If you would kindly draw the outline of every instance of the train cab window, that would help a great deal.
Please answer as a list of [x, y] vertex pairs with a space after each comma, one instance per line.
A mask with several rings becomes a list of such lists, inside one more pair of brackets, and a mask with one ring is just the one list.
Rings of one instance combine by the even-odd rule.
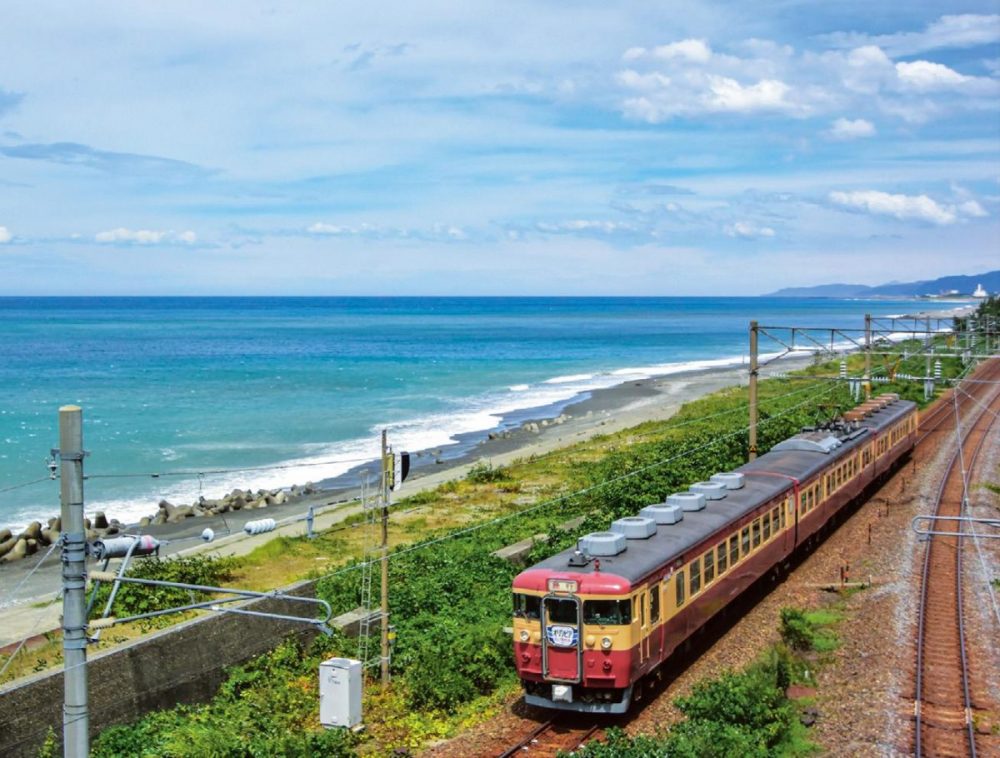
[[631, 623], [631, 603], [627, 600], [585, 600], [583, 606], [584, 624], [610, 625], [626, 625]]
[[696, 559], [691, 563], [690, 568], [689, 593], [692, 597], [700, 591], [701, 587], [701, 580], [700, 559]]
[[540, 618], [541, 602], [541, 597], [519, 593], [515, 593], [513, 597], [514, 607], [514, 617], [532, 620], [537, 620]]
[[730, 566], [735, 565], [739, 560], [739, 536], [735, 534], [729, 538]]
[[657, 623], [660, 617], [660, 586], [657, 582], [650, 590], [649, 595], [650, 619], [650, 623]]
[[742, 529], [741, 533], [742, 555], [745, 557], [750, 553], [750, 527], [748, 526]]
[[715, 579], [715, 570], [714, 551], [710, 549], [703, 557], [703, 563], [704, 583], [706, 587]]
[[717, 569], [720, 576], [727, 570], [727, 566], [728, 560], [726, 543], [724, 542], [717, 546], [716, 552], [717, 554]]
[[752, 525], [752, 533], [753, 537], [752, 544], [755, 550], [761, 543], [761, 528], [760, 519], [755, 519]]
[[576, 625], [578, 622], [578, 602], [573, 599], [566, 598], [548, 597], [545, 601], [545, 609], [547, 621], [562, 624], [569, 624]]
[[685, 580], [684, 571], [682, 570], [675, 575], [675, 593], [676, 605], [678, 608], [682, 606], [685, 601]]
[[763, 541], [765, 542], [769, 540], [771, 536], [771, 520], [769, 512], [762, 517]]

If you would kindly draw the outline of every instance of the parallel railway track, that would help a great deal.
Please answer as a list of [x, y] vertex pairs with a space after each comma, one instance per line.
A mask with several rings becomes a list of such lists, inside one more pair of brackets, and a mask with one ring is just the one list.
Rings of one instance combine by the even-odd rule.
[[[915, 756], [966, 755], [976, 757], [977, 751], [974, 718], [975, 705], [970, 682], [970, 667], [967, 652], [963, 599], [962, 537], [937, 535], [928, 541], [924, 556], [918, 616], [917, 653], [914, 710], [914, 752]], [[961, 531], [959, 522], [940, 520], [962, 515], [965, 494], [965, 477], [972, 469], [984, 441], [993, 429], [1000, 409], [1000, 392], [991, 384], [980, 384], [973, 391], [978, 404], [967, 398], [972, 408], [961, 424], [964, 433], [950, 461], [936, 498], [936, 530]], [[954, 397], [935, 408], [929, 433], [940, 429], [956, 432], [958, 400]], [[987, 380], [1000, 380], [1000, 361], [990, 361], [978, 375]]]

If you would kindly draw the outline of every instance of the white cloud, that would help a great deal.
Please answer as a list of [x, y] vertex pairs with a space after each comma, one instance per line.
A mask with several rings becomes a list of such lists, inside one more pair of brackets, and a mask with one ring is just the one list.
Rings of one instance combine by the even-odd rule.
[[681, 41], [660, 46], [653, 49], [652, 54], [656, 58], [665, 60], [680, 59], [696, 63], [706, 63], [712, 58], [712, 51], [705, 41], [700, 39], [687, 39]]
[[736, 222], [725, 227], [724, 231], [728, 236], [736, 238], [747, 239], [770, 238], [775, 236], [775, 232], [772, 228], [765, 226], [758, 226], [749, 222]]
[[972, 80], [972, 77], [965, 76], [944, 65], [923, 60], [911, 62], [902, 62], [894, 64], [900, 81], [904, 86], [923, 91], [946, 89], [953, 88]]
[[361, 237], [369, 239], [386, 239], [444, 241], [464, 241], [469, 239], [469, 235], [462, 227], [452, 224], [435, 223], [428, 228], [419, 229], [404, 227], [385, 226], [362, 223], [356, 226], [338, 225], [321, 222], [317, 222], [304, 229], [307, 234], [315, 236], [346, 237]]
[[311, 234], [324, 235], [340, 235], [353, 233], [353, 230], [348, 227], [320, 222], [316, 222], [307, 228], [307, 232]]
[[559, 223], [538, 222], [535, 227], [540, 231], [550, 234], [592, 233], [605, 234], [612, 234], [622, 232], [634, 232], [635, 228], [629, 224], [604, 220], [578, 219]]
[[927, 25], [923, 31], [872, 36], [860, 33], [835, 33], [825, 37], [832, 44], [843, 47], [852, 47], [873, 42], [896, 56], [911, 55], [937, 49], [962, 49], [994, 44], [1000, 41], [1000, 15], [962, 14], [943, 16]]
[[0, 226], [0, 244], [4, 244], [9, 242], [14, 238], [6, 226]]
[[830, 193], [829, 198], [835, 204], [877, 215], [889, 215], [901, 220], [914, 219], [940, 225], [949, 225], [958, 220], [955, 207], [941, 205], [926, 195], [913, 196], [900, 194], [891, 194], [874, 190], [846, 192], [836, 191]]
[[827, 134], [832, 138], [838, 140], [848, 140], [871, 137], [876, 134], [876, 129], [872, 123], [864, 119], [857, 119], [853, 120], [842, 118], [838, 118], [833, 123]]
[[171, 230], [132, 230], [122, 227], [100, 232], [95, 235], [95, 240], [101, 243], [150, 245], [176, 243], [190, 244], [196, 242], [197, 236], [193, 231], [189, 230], [178, 233]]
[[707, 100], [715, 111], [746, 112], [761, 110], [786, 110], [793, 106], [784, 99], [790, 88], [784, 82], [773, 80], [764, 80], [750, 86], [745, 87], [735, 80], [727, 77], [709, 76], [709, 86], [711, 93]]
[[959, 212], [970, 217], [985, 217], [989, 215], [976, 200], [970, 200], [960, 204], [958, 207]]

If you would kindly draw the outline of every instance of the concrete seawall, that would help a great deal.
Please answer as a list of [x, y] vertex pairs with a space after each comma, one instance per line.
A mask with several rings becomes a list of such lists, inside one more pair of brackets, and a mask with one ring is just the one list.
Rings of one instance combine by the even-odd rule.
[[[302, 624], [226, 614], [211, 614], [187, 621], [88, 659], [89, 721], [91, 740], [107, 727], [133, 721], [153, 710], [168, 708], [180, 703], [204, 702], [216, 692], [225, 675], [225, 669], [268, 651], [293, 634], [303, 640], [310, 640], [318, 633], [314, 627]], [[62, 666], [0, 688], [0, 756], [35, 756], [51, 727], [61, 741], [63, 690], [63, 671]], [[303, 604], [264, 598], [240, 607], [286, 614], [302, 614]], [[315, 581], [299, 582], [284, 591], [290, 594], [303, 597], [315, 597]]]

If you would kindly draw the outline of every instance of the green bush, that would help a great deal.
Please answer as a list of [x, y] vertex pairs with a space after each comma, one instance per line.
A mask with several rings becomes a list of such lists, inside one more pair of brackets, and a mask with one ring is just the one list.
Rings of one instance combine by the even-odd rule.
[[460, 705], [479, 695], [488, 694], [496, 689], [500, 682], [510, 676], [511, 639], [496, 622], [472, 625], [463, 620], [454, 624], [436, 625], [434, 635], [424, 635], [416, 650], [412, 654], [412, 661], [405, 676], [408, 703], [414, 708], [453, 711]]
[[838, 646], [837, 636], [828, 627], [840, 620], [840, 615], [834, 611], [823, 610], [805, 611], [801, 609], [788, 607], [781, 610], [781, 624], [780, 631], [782, 639], [792, 650], [803, 651], [829, 652]]
[[466, 479], [470, 482], [476, 484], [482, 484], [506, 482], [512, 480], [512, 475], [507, 467], [499, 466], [494, 467], [491, 462], [485, 461], [479, 461], [471, 467], [466, 475]]
[[806, 619], [803, 610], [797, 608], [787, 607], [780, 610], [781, 621], [780, 632], [783, 641], [793, 650], [805, 651], [813, 649], [814, 631]]

